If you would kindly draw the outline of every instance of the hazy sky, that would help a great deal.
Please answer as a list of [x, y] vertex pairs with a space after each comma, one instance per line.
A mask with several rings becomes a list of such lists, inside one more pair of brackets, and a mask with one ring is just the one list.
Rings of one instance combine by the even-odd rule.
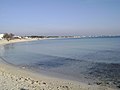
[[99, 35], [103, 34], [107, 35], [109, 34], [116, 35], [120, 34], [120, 0], [0, 0], [0, 33], [11, 32], [20, 35], [24, 34], [25, 35], [51, 35]]

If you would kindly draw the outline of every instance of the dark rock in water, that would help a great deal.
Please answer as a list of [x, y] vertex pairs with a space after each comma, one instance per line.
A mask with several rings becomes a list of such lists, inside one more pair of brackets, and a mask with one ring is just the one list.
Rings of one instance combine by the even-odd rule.
[[116, 82], [120, 84], [120, 81], [118, 81]]
[[96, 82], [97, 85], [101, 85], [103, 83], [99, 82]]
[[90, 83], [88, 83], [88, 85], [93, 85]]
[[118, 88], [120, 88], [120, 85], [117, 85]]
[[120, 62], [119, 64], [115, 63], [93, 63], [95, 64], [91, 65], [90, 69], [89, 67], [87, 71], [88, 77], [89, 78], [93, 79], [91, 78], [93, 78], [97, 81], [103, 82], [101, 83], [97, 82], [97, 84], [95, 81], [95, 84], [100, 85], [104, 85], [111, 86], [115, 87], [120, 88], [120, 72], [119, 74], [120, 70]]

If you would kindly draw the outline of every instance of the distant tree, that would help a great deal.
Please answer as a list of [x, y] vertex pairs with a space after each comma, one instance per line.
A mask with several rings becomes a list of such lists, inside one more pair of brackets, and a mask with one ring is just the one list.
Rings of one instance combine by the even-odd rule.
[[3, 37], [5, 39], [9, 41], [9, 34], [7, 33], [5, 33]]
[[14, 34], [10, 33], [11, 34], [5, 33], [3, 37], [5, 39], [9, 41], [9, 40], [13, 39]]
[[9, 36], [10, 40], [13, 39], [14, 35], [15, 34], [10, 33]]

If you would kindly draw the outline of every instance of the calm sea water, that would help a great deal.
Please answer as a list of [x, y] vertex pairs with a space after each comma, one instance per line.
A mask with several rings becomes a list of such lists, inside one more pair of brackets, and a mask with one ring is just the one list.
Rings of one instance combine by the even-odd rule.
[[32, 69], [38, 72], [40, 72], [42, 70], [47, 72], [54, 73], [61, 76], [62, 75], [72, 78], [79, 81], [79, 80], [86, 81], [89, 79], [93, 81], [95, 80], [99, 80], [107, 82], [109, 85], [109, 83], [117, 85], [120, 85], [120, 38], [86, 38], [82, 39], [61, 39], [43, 40], [39, 40], [37, 41], [20, 43], [10, 44], [3, 46], [0, 47], [0, 56], [4, 58], [6, 61], [10, 63], [21, 67], [23, 66], [27, 68]]

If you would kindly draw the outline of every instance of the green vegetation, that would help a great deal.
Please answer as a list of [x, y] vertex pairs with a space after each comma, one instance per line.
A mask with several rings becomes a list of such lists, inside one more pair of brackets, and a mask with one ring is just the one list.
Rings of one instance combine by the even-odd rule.
[[13, 39], [14, 38], [14, 34], [10, 33], [11, 34], [5, 33], [3, 37], [4, 39], [8, 40], [8, 41]]

